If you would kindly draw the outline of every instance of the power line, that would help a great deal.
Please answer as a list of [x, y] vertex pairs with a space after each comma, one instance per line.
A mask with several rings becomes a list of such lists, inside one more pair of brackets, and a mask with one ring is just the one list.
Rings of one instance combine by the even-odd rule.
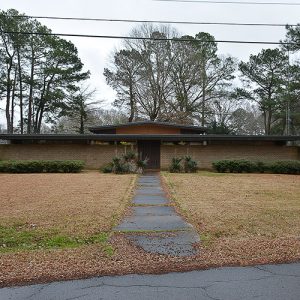
[[92, 38], [115, 39], [139, 40], [161, 41], [188, 42], [193, 43], [191, 42], [210, 43], [221, 43], [244, 44], [256, 44], [277, 45], [298, 45], [297, 43], [285, 42], [262, 41], [253, 41], [231, 40], [213, 40], [203, 41], [187, 39], [173, 38], [163, 38], [143, 37], [123, 36], [101, 35], [76, 34], [66, 33], [52, 33], [38, 32], [16, 31], [0, 31], [0, 33], [9, 34], [35, 35], [48, 36], [56, 36], [75, 37]]
[[202, 0], [154, 0], [152, 1], [163, 2], [178, 2], [185, 3], [183, 2], [189, 3], [193, 3], [208, 4], [206, 3], [213, 4], [228, 4], [247, 5], [272, 5], [291, 6], [300, 6], [300, 3], [294, 2], [259, 2], [247, 1], [243, 2], [239, 1], [213, 1], [207, 0], [200, 1]]
[[157, 20], [146, 20], [124, 19], [120, 19], [98, 18], [93, 18], [71, 17], [66, 17], [44, 16], [31, 16], [15, 15], [11, 17], [19, 18], [23, 18], [46, 19], [60, 20], [83, 21], [87, 21], [110, 22], [116, 22], [139, 23], [151, 23], [174, 24], [197, 25], [217, 25], [240, 26], [265, 26], [276, 27], [297, 26], [297, 24], [291, 24], [269, 23], [247, 23], [225, 22], [207, 22], [179, 21]]

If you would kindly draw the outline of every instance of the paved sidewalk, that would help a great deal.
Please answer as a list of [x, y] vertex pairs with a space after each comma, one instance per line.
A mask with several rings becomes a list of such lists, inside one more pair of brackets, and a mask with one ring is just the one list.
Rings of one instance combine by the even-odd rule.
[[142, 247], [146, 251], [154, 253], [165, 254], [177, 256], [187, 256], [196, 254], [196, 250], [192, 245], [200, 241], [199, 236], [192, 226], [192, 225], [183, 220], [183, 218], [177, 214], [174, 208], [170, 206], [170, 202], [162, 188], [159, 173], [153, 173], [151, 174], [141, 175], [138, 180], [138, 184], [135, 196], [132, 202], [131, 215], [124, 219], [121, 224], [114, 228], [115, 231], [125, 232], [128, 239], [138, 246]]
[[82, 280], [59, 282], [21, 287], [0, 289], [0, 300], [65, 300], [78, 299], [83, 300], [116, 299], [137, 300], [152, 299], [175, 300], [191, 299], [208, 300], [252, 300], [256, 299], [263, 300], [300, 300], [300, 262], [295, 264], [269, 265], [250, 267], [231, 267], [214, 269], [203, 271], [197, 271], [182, 273], [172, 273], [161, 275], [131, 275], [111, 277], [102, 277]]

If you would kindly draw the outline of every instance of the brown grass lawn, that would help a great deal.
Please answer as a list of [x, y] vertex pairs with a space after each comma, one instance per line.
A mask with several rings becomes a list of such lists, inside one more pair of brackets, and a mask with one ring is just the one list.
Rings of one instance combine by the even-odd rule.
[[129, 188], [132, 183], [134, 176], [130, 175], [119, 176], [108, 174], [101, 174], [98, 172], [88, 172], [76, 174], [0, 174], [0, 205], [1, 209], [0, 220], [0, 226], [15, 226], [24, 228], [47, 229], [53, 228], [58, 229], [60, 233], [71, 235], [89, 235], [104, 231], [110, 230], [113, 224], [123, 211], [126, 204], [124, 200]]
[[195, 174], [168, 174], [165, 176], [172, 190], [178, 205], [189, 220], [198, 230], [202, 234], [211, 239], [228, 237], [234, 239], [248, 239], [260, 237], [271, 239], [272, 238], [300, 238], [300, 176], [294, 175], [248, 174], [222, 174], [203, 172]]
[[[175, 174], [163, 173], [164, 186], [178, 210], [198, 230], [202, 241], [194, 246], [199, 250], [198, 254], [190, 257], [176, 257], [147, 253], [131, 244], [122, 234], [115, 233], [97, 237], [98, 232], [110, 231], [113, 223], [118, 223], [133, 190], [135, 176], [100, 174], [95, 171], [77, 174], [64, 174], [0, 175], [0, 240], [8, 237], [8, 242], [13, 243], [15, 238], [21, 241], [38, 241], [44, 239], [41, 247], [28, 249], [21, 243], [21, 248], [16, 248], [12, 251], [6, 251], [0, 242], [0, 287], [5, 286], [107, 275], [138, 273], [160, 273], [176, 271], [187, 271], [229, 265], [249, 265], [300, 261], [300, 176], [276, 175], [219, 174], [204, 172], [196, 174]], [[78, 240], [77, 236], [86, 237], [96, 235], [90, 240]], [[56, 233], [47, 235], [55, 227]]]

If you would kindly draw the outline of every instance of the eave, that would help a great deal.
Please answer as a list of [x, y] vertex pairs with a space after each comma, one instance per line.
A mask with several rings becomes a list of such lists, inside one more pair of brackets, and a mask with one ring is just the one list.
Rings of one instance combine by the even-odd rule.
[[35, 134], [31, 135], [25, 134], [0, 134], [0, 140], [20, 141], [24, 140], [29, 141], [41, 141], [41, 140], [58, 141], [125, 141], [153, 140], [165, 142], [178, 142], [182, 141], [187, 142], [216, 141], [288, 141], [300, 141], [300, 136], [278, 136], [272, 135], [268, 136], [258, 135], [209, 135], [187, 134], [174, 134], [170, 135], [154, 134], [149, 135], [141, 134], [87, 134], [83, 135], [75, 134]]

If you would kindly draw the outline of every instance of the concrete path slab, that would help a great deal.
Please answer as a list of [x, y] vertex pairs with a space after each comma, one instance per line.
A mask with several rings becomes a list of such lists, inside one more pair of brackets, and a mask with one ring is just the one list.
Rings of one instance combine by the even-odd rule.
[[144, 177], [140, 177], [137, 182], [139, 183], [137, 184], [160, 184], [160, 179], [157, 177], [156, 176], [146, 177], [142, 176]]
[[135, 216], [149, 216], [153, 215], [156, 216], [166, 216], [171, 215], [176, 216], [177, 214], [174, 208], [169, 206], [136, 206], [138, 207], [133, 207], [132, 209]]
[[180, 231], [164, 233], [139, 234], [131, 235], [127, 235], [127, 238], [134, 242], [137, 245], [143, 248], [146, 252], [156, 253], [175, 256], [186, 256], [193, 255], [197, 254], [197, 250], [192, 245], [201, 241], [198, 234], [191, 230], [192, 231]]
[[149, 187], [156, 187], [160, 185], [160, 182], [159, 181], [155, 182], [141, 182], [137, 181], [137, 186], [140, 187], [138, 186]]
[[300, 263], [293, 264], [273, 265], [265, 265], [246, 267], [226, 267], [201, 271], [197, 271], [180, 273], [172, 273], [160, 275], [134, 275], [98, 277], [89, 279], [57, 282], [52, 283], [0, 289], [0, 300], [21, 300], [25, 299], [36, 300], [63, 300], [72, 299], [93, 300], [97, 299], [120, 300], [160, 299], [169, 300], [195, 299], [200, 300], [210, 300], [214, 299], [223, 300], [251, 300], [255, 299], [264, 300], [299, 300], [300, 290]]
[[[139, 177], [138, 184], [135, 197], [133, 199], [133, 205], [130, 215], [124, 219], [122, 223], [113, 229], [116, 231], [126, 232], [126, 237], [138, 246], [149, 252], [177, 256], [186, 256], [196, 254], [196, 248], [192, 246], [200, 241], [199, 236], [192, 226], [188, 223], [170, 206], [170, 202], [162, 188], [160, 178], [158, 174], [153, 174], [149, 175], [143, 175]], [[137, 235], [135, 232], [139, 232]]]
[[163, 195], [136, 195], [133, 199], [133, 201], [132, 201], [134, 205], [164, 205], [169, 204], [169, 200]]
[[161, 187], [154, 187], [148, 188], [142, 187], [138, 187], [136, 190], [136, 195], [164, 195], [164, 192]]
[[135, 231], [135, 230], [139, 231], [143, 230], [148, 231], [169, 231], [178, 230], [191, 229], [191, 225], [186, 222], [178, 215], [160, 216], [153, 215], [149, 216], [138, 216], [134, 215], [124, 219], [122, 223], [119, 226], [115, 227], [115, 230], [120, 231]]

